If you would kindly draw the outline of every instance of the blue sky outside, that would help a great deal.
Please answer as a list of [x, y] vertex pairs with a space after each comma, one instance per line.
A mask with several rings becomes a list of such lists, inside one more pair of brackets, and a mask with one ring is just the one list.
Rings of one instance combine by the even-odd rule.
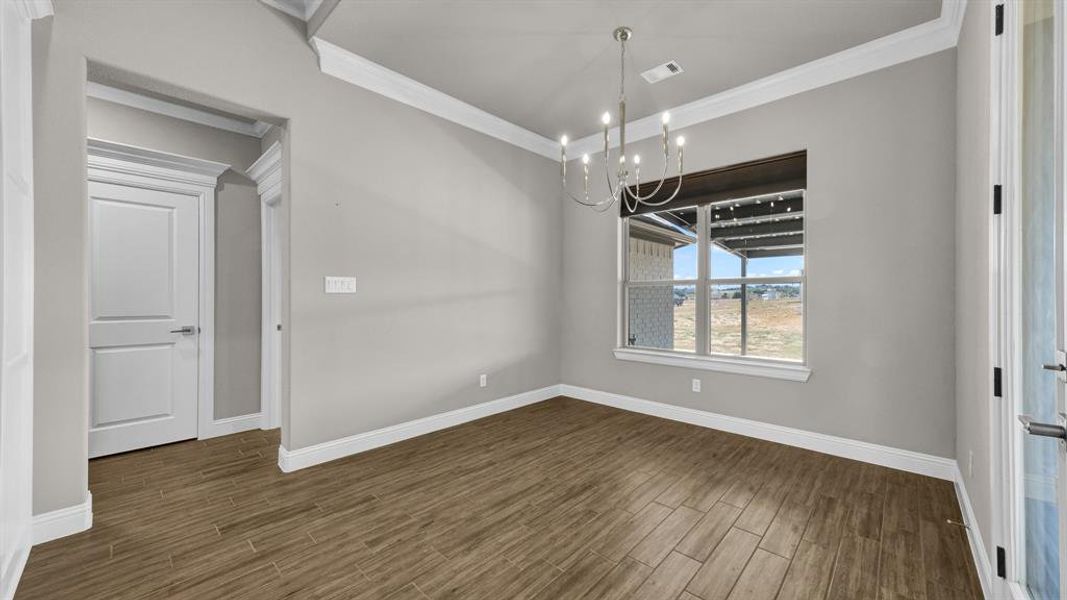
[[[787, 256], [750, 259], [748, 265], [748, 277], [772, 277], [801, 275], [803, 270], [803, 256]], [[740, 277], [740, 260], [741, 259], [713, 245], [710, 255], [711, 277], [716, 278]], [[693, 244], [679, 248], [674, 251], [674, 279], [697, 279], [697, 246]]]

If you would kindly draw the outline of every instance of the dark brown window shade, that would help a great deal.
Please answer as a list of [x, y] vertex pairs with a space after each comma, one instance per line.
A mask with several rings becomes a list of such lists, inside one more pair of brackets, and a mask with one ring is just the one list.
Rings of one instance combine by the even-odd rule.
[[[684, 175], [682, 183], [682, 188], [677, 197], [666, 205], [653, 207], [642, 204], [633, 212], [629, 211], [624, 203], [620, 202], [623, 217], [730, 200], [806, 188], [806, 150]], [[650, 201], [661, 201], [671, 195], [677, 184], [677, 176], [665, 180], [660, 192]], [[654, 182], [630, 187], [635, 192], [647, 194], [656, 187]]]

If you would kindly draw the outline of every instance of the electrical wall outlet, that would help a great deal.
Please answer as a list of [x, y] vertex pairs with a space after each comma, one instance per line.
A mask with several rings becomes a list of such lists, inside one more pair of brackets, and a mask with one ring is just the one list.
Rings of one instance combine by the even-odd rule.
[[356, 277], [334, 276], [324, 276], [324, 293], [329, 294], [355, 294], [357, 290]]
[[479, 386], [484, 389], [487, 385], [487, 375], [485, 374], [481, 374], [479, 378]]
[[700, 392], [701, 390], [701, 380], [697, 379], [692, 379], [692, 391], [695, 392]]

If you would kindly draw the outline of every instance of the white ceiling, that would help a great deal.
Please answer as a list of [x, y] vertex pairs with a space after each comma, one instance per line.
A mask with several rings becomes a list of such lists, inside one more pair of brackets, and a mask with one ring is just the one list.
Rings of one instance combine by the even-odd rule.
[[[563, 132], [574, 138], [597, 132], [600, 112], [614, 110], [618, 92], [618, 46], [610, 34], [618, 24], [634, 28], [634, 38], [629, 44], [626, 71], [629, 121], [723, 91], [937, 18], [942, 10], [939, 0], [798, 0], [636, 1], [516, 0], [505, 1], [467, 0], [425, 2], [386, 0], [341, 0], [315, 36], [534, 132], [556, 140]], [[679, 62], [685, 73], [653, 85], [647, 84], [638, 73], [672, 59]]]

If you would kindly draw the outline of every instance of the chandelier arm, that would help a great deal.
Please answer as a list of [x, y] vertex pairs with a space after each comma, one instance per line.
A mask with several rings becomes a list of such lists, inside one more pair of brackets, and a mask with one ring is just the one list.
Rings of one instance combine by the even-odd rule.
[[644, 206], [657, 207], [662, 206], [672, 201], [677, 196], [680, 191], [682, 180], [680, 175], [675, 189], [671, 196], [660, 202], [655, 202], [641, 201], [638, 203], [646, 205]]
[[587, 197], [584, 201], [576, 197], [563, 187], [563, 193], [567, 196], [573, 201], [584, 206], [591, 207], [595, 207], [600, 206], [607, 202], [612, 201], [610, 198], [597, 202], [589, 202]]
[[[612, 183], [609, 164], [611, 160], [606, 160], [605, 169], [605, 176], [608, 189], [612, 201], [617, 201], [621, 198], [625, 198], [624, 186], [620, 184], [617, 189]], [[607, 158], [609, 154], [606, 150], [605, 154]]]
[[664, 164], [661, 176], [657, 185], [651, 193], [643, 196], [638, 193], [631, 192], [628, 187], [626, 190], [626, 194], [640, 203], [647, 203], [648, 200], [654, 197], [658, 194], [664, 183], [665, 178], [669, 165], [669, 156], [665, 156]]
[[634, 213], [639, 207], [641, 203], [635, 199], [632, 205], [630, 201], [631, 199], [630, 195], [626, 192], [623, 192], [622, 197], [623, 202], [629, 213]]
[[601, 208], [598, 206], [593, 206], [592, 209], [598, 213], [602, 213], [606, 212], [612, 208], [610, 207], [615, 206], [616, 200], [609, 198], [603, 202], [605, 208]]

